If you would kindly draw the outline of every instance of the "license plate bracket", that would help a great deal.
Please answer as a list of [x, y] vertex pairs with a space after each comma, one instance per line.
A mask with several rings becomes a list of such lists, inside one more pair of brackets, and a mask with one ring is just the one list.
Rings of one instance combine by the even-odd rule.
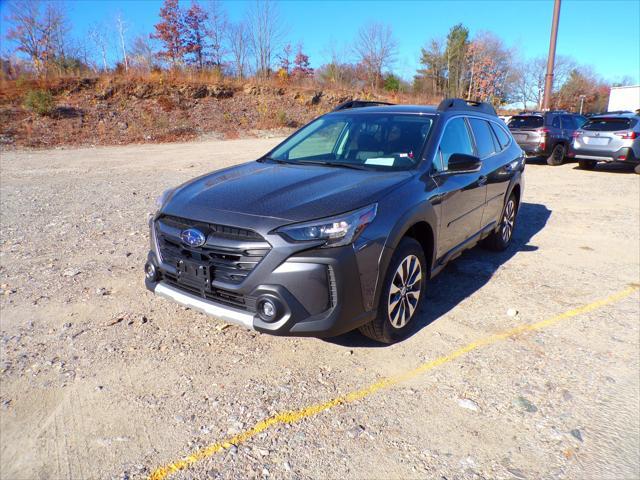
[[586, 144], [599, 146], [603, 146], [608, 144], [610, 139], [606, 137], [597, 137], [585, 136], [584, 139], [584, 143]]
[[211, 267], [195, 262], [187, 260], [179, 260], [176, 265], [176, 269], [178, 282], [202, 290], [208, 290], [210, 287], [211, 271]]

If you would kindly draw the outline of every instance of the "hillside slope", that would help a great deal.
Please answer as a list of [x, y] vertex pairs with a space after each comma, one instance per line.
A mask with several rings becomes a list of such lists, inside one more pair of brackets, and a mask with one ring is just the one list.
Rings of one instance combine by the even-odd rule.
[[[355, 92], [332, 90], [313, 90], [290, 86], [283, 87], [275, 85], [167, 81], [163, 79], [155, 80], [80, 78], [76, 79], [60, 79], [44, 83], [12, 81], [0, 84], [0, 144], [3, 149], [26, 147], [42, 148], [47, 147], [81, 145], [109, 145], [186, 140], [206, 135], [223, 138], [235, 138], [242, 135], [252, 135], [262, 130], [295, 128], [347, 100], [363, 97]], [[25, 108], [25, 97], [30, 91], [43, 89], [53, 94], [54, 107], [47, 115], [39, 115]]]

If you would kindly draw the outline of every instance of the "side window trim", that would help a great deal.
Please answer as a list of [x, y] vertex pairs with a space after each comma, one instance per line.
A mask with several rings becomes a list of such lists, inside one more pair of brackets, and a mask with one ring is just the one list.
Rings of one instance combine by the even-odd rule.
[[467, 133], [471, 141], [473, 152], [474, 155], [479, 158], [479, 152], [476, 141], [474, 133], [469, 120], [470, 116], [463, 116], [464, 122], [466, 126], [467, 129]]
[[504, 150], [500, 143], [494, 130], [490, 122], [487, 121], [488, 127], [493, 141], [494, 147], [494, 154], [496, 154], [500, 153]]

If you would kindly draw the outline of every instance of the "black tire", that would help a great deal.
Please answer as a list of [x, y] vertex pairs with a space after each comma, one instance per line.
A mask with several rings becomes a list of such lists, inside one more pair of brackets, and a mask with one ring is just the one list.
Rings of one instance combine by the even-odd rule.
[[579, 160], [579, 168], [586, 170], [591, 170], [595, 169], [597, 163], [596, 161], [584, 160]]
[[517, 215], [519, 204], [514, 194], [511, 194], [503, 207], [503, 209], [500, 223], [490, 236], [482, 241], [482, 245], [489, 250], [498, 251], [503, 251], [508, 248], [512, 240], [516, 225]]
[[558, 166], [563, 164], [564, 159], [566, 151], [564, 144], [557, 144], [554, 148], [551, 154], [547, 159], [547, 164], [553, 166]]
[[634, 170], [636, 174], [640, 174], [640, 164], [638, 164], [636, 165]]
[[[378, 313], [375, 319], [360, 328], [361, 333], [370, 338], [379, 342], [389, 344], [402, 340], [408, 335], [420, 310], [424, 300], [425, 287], [428, 277], [427, 263], [421, 246], [414, 238], [405, 237], [401, 241], [393, 254], [386, 273], [378, 308]], [[402, 272], [407, 271], [406, 278], [411, 276], [411, 267], [416, 259], [419, 263], [421, 278], [413, 283], [413, 289], [409, 286], [410, 277], [400, 289], [402, 283]], [[394, 295], [398, 298], [394, 307], [390, 306]], [[397, 293], [391, 294], [392, 285], [397, 289]], [[407, 270], [402, 270], [403, 264], [407, 266]], [[402, 313], [407, 312], [408, 318]], [[411, 299], [416, 299], [415, 305]]]

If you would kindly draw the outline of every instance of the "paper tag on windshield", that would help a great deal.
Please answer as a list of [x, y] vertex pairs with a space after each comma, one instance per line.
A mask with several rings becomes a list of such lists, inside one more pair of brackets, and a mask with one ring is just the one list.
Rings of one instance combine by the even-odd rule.
[[391, 157], [389, 158], [381, 157], [379, 158], [368, 158], [364, 163], [367, 165], [392, 166], [393, 166], [395, 159], [396, 158]]

